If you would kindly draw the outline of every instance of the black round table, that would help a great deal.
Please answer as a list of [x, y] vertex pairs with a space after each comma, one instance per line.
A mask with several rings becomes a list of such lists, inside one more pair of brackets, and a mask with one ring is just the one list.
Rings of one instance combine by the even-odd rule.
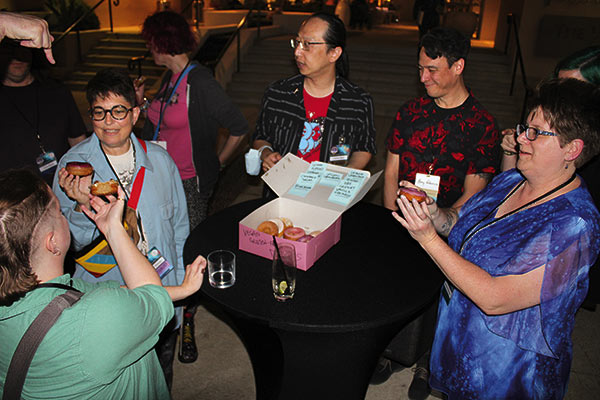
[[191, 233], [184, 248], [184, 261], [189, 264], [198, 254], [206, 255], [214, 249], [228, 249], [237, 253], [236, 285], [225, 290], [212, 288], [206, 278], [201, 289], [202, 293], [232, 317], [252, 362], [255, 378], [257, 399], [363, 399], [368, 388], [370, 377], [380, 355], [390, 341], [407, 322], [436, 299], [442, 282], [442, 275], [427, 255], [385, 208], [361, 202], [343, 214], [341, 239], [307, 271], [298, 270], [295, 297], [285, 302], [276, 301], [271, 290], [271, 261], [238, 249], [238, 222], [262, 204], [264, 200], [254, 200], [232, 206], [208, 218]]

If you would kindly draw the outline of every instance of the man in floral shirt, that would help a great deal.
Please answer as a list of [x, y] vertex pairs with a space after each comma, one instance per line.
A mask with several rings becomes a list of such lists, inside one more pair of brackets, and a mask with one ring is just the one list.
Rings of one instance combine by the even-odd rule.
[[482, 189], [499, 169], [501, 154], [499, 130], [495, 120], [473, 96], [464, 84], [463, 73], [470, 44], [469, 40], [456, 31], [448, 28], [435, 28], [421, 39], [418, 65], [420, 78], [427, 92], [426, 96], [408, 101], [399, 110], [387, 139], [388, 150], [385, 174], [384, 205], [390, 209], [397, 210], [396, 199], [399, 180], [407, 180], [424, 189], [436, 199], [440, 207], [448, 207], [462, 204], [475, 193]]
[[[470, 40], [458, 32], [448, 28], [434, 28], [420, 40], [418, 65], [420, 78], [427, 92], [426, 96], [408, 101], [399, 109], [387, 139], [387, 156], [384, 189], [384, 206], [395, 211], [398, 207], [396, 203], [399, 181], [405, 180], [415, 184], [435, 199], [440, 207], [459, 206], [484, 187], [499, 170], [501, 157], [500, 136], [496, 121], [473, 96], [464, 84], [463, 75], [467, 55], [470, 48]], [[437, 313], [437, 300], [404, 328], [389, 345], [379, 363], [371, 383], [383, 382], [406, 361], [406, 354], [420, 355], [408, 393], [410, 400], [426, 399], [430, 392], [428, 381], [428, 367], [429, 351], [435, 328], [435, 317]]]

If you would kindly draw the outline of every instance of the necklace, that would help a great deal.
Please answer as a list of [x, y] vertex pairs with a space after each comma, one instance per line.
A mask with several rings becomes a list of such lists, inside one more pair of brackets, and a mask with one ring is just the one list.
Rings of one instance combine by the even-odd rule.
[[576, 178], [575, 172], [568, 180], [536, 198], [525, 204], [505, 214], [498, 218], [493, 219], [480, 227], [477, 228], [480, 224], [491, 216], [503, 204], [525, 183], [525, 179], [520, 182], [510, 193], [485, 216], [468, 230], [463, 237], [459, 251], [461, 255], [464, 247], [472, 238], [476, 234], [482, 230], [516, 213], [534, 204], [556, 192], [568, 185]]

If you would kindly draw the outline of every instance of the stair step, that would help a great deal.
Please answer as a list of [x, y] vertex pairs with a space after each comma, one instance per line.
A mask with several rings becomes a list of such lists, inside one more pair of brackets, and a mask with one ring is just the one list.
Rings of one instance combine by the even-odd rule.
[[139, 35], [130, 37], [122, 38], [117, 38], [112, 35], [110, 35], [100, 40], [100, 45], [110, 47], [112, 46], [117, 47], [122, 46], [131, 47], [142, 48], [146, 49], [146, 43]]
[[109, 54], [120, 54], [127, 55], [131, 57], [135, 56], [144, 55], [148, 50], [144, 47], [135, 47], [122, 45], [116, 46], [108, 46], [100, 45], [93, 48], [94, 53]]
[[[80, 66], [79, 71], [92, 71], [96, 72], [102, 69], [107, 68], [125, 68], [126, 65], [119, 64], [105, 63], [97, 62], [99, 63], [93, 62], [95, 63], [85, 63]], [[160, 75], [164, 72], [164, 68], [159, 66], [144, 66], [143, 71], [144, 69], [144, 74], [155, 75]]]
[[[94, 52], [88, 54], [85, 59], [85, 63], [104, 63], [117, 64], [122, 65], [126, 67], [129, 61], [134, 56], [128, 55], [118, 54], [98, 53]], [[146, 67], [155, 66], [152, 56], [142, 61], [142, 65], [145, 70]]]

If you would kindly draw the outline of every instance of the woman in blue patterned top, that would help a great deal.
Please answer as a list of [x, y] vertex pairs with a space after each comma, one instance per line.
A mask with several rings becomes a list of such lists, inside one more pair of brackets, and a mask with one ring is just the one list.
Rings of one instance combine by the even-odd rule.
[[[562, 399], [566, 392], [572, 357], [572, 333], [575, 315], [588, 290], [588, 271], [600, 251], [600, 216], [583, 181], [574, 171], [600, 151], [600, 92], [592, 85], [572, 79], [545, 81], [538, 89], [526, 124], [517, 127], [520, 150], [517, 167], [499, 175], [484, 189], [458, 209], [441, 209], [430, 199], [420, 204], [400, 196], [398, 202], [402, 215], [393, 214], [433, 259], [448, 279], [442, 290], [435, 338], [432, 351], [430, 385], [447, 394], [449, 399]], [[439, 236], [448, 236], [448, 243]]]

